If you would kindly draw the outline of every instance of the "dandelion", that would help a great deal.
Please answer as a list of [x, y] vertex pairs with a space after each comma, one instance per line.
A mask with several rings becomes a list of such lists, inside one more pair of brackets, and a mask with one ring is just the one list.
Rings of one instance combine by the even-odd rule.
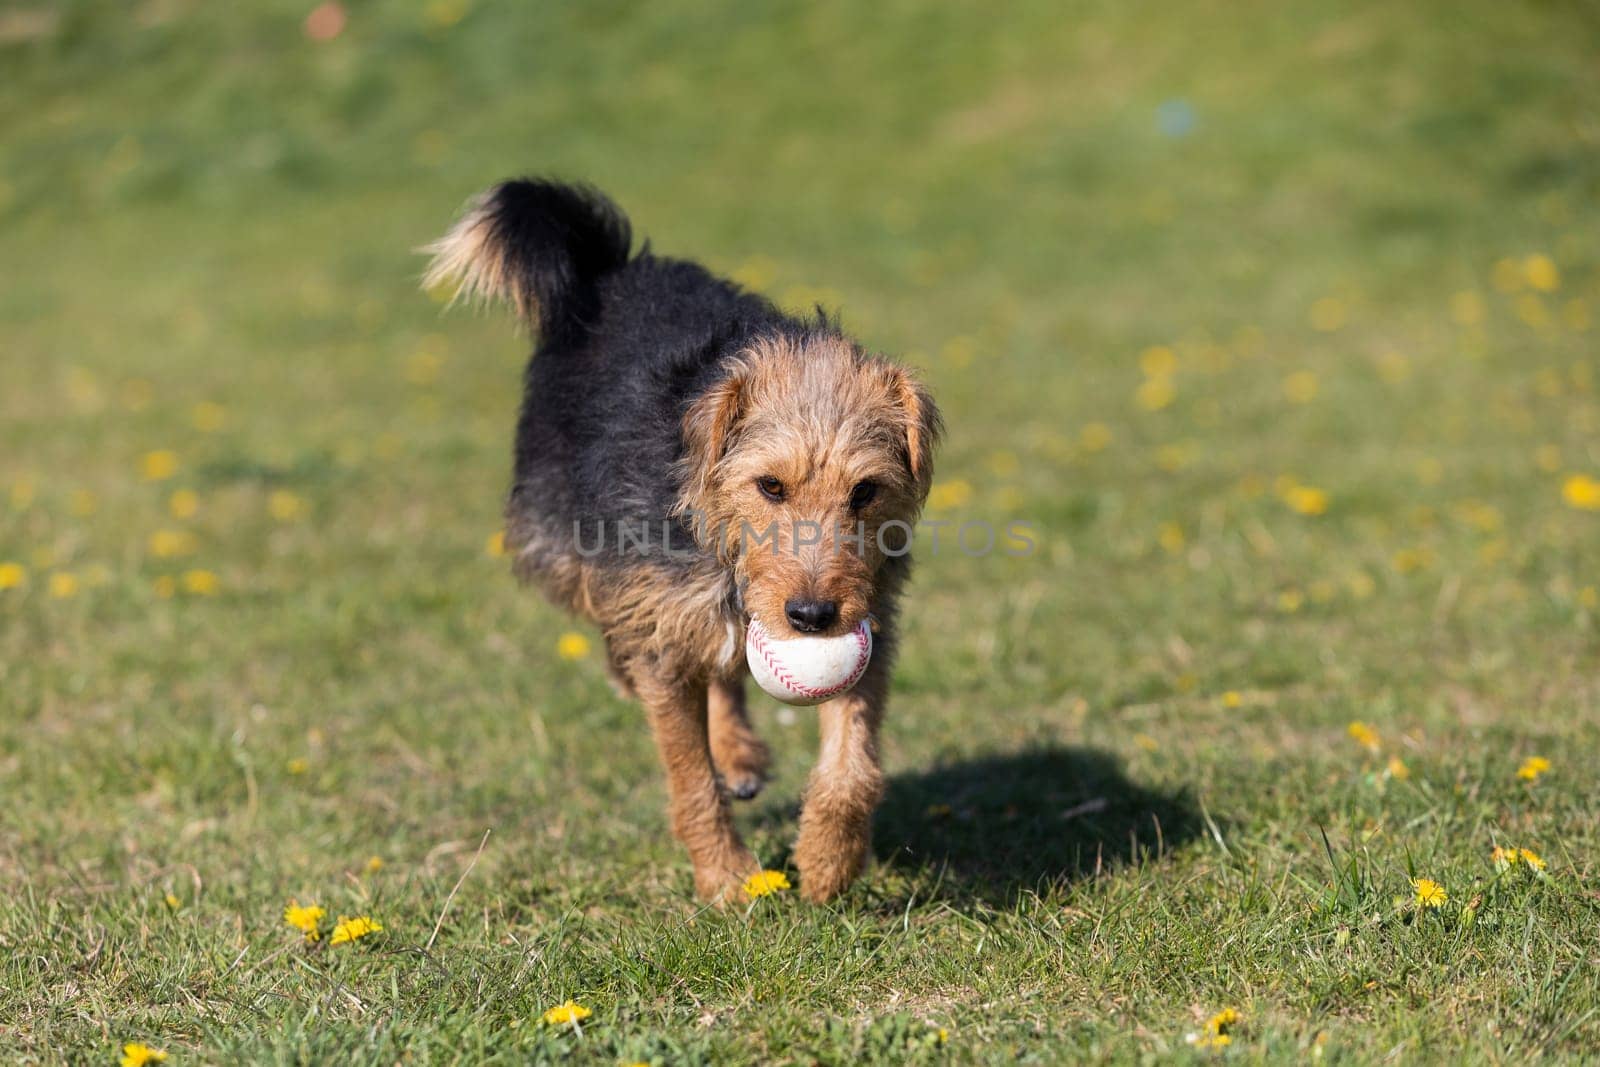
[[1224, 708], [1231, 710], [1242, 708], [1244, 701], [1243, 695], [1239, 691], [1233, 690], [1227, 690], [1221, 696], [1221, 701]]
[[155, 450], [144, 453], [140, 460], [140, 476], [146, 481], [161, 481], [169, 479], [175, 475], [179, 468], [179, 460], [177, 454], [170, 450]]
[[1135, 393], [1135, 401], [1138, 407], [1149, 412], [1159, 411], [1171, 405], [1176, 396], [1176, 387], [1170, 377], [1163, 376], [1148, 379], [1141, 383]]
[[325, 909], [317, 905], [300, 906], [293, 899], [284, 911], [284, 922], [303, 932], [306, 941], [313, 942], [320, 938], [319, 923], [326, 914]]
[[293, 776], [301, 776], [306, 774], [309, 769], [309, 762], [304, 758], [297, 757], [289, 759], [285, 766], [288, 773]]
[[379, 855], [373, 855], [366, 861], [365, 868], [369, 874], [375, 874], [382, 870], [385, 865], [385, 861]]
[[1550, 256], [1540, 253], [1536, 253], [1526, 257], [1523, 262], [1523, 274], [1530, 288], [1543, 292], [1553, 292], [1560, 287], [1560, 274], [1557, 266]]
[[1079, 434], [1079, 445], [1085, 452], [1094, 453], [1102, 451], [1112, 443], [1113, 437], [1111, 429], [1105, 424], [1101, 422], [1091, 422], [1083, 426]]
[[381, 931], [384, 927], [367, 916], [349, 917], [341, 916], [330, 937], [330, 944], [335, 945], [352, 942]]
[[27, 581], [27, 571], [22, 565], [13, 561], [0, 562], [0, 591], [13, 589], [22, 586]]
[[136, 1042], [132, 1042], [123, 1045], [123, 1054], [120, 1060], [121, 1067], [144, 1067], [148, 1064], [164, 1062], [167, 1058], [167, 1052]]
[[198, 569], [191, 569], [183, 573], [180, 580], [183, 590], [188, 593], [200, 596], [209, 596], [214, 595], [220, 590], [220, 582], [216, 574], [208, 570]]
[[1497, 870], [1504, 871], [1516, 865], [1520, 858], [1518, 849], [1513, 847], [1494, 846], [1491, 853], [1491, 861]]
[[49, 577], [47, 587], [49, 596], [55, 599], [68, 599], [73, 597], [78, 593], [80, 584], [76, 575], [70, 572], [63, 571], [54, 573]]
[[197, 547], [197, 541], [194, 535], [188, 531], [165, 528], [153, 532], [147, 540], [147, 548], [150, 554], [157, 558], [172, 558], [193, 553]]
[[957, 479], [936, 484], [929, 494], [928, 507], [933, 510], [942, 510], [961, 507], [969, 501], [972, 495], [971, 485], [964, 480]]
[[1519, 767], [1516, 773], [1519, 778], [1528, 781], [1534, 781], [1551, 769], [1552, 765], [1548, 759], [1540, 756], [1533, 756], [1526, 759]]
[[1546, 870], [1546, 862], [1537, 854], [1531, 850], [1524, 848], [1520, 848], [1516, 851], [1524, 863], [1532, 870], [1537, 873]]
[[1562, 487], [1562, 497], [1566, 504], [1574, 509], [1592, 511], [1600, 511], [1600, 480], [1583, 474], [1571, 474], [1565, 480]]
[[791, 888], [789, 881], [783, 872], [771, 870], [764, 870], [747, 878], [743, 884], [743, 890], [752, 900], [773, 894]]
[[1428, 878], [1416, 878], [1411, 881], [1415, 893], [1414, 898], [1415, 905], [1420, 908], [1431, 909], [1442, 908], [1448, 901], [1448, 894], [1442, 885]]
[[182, 489], [171, 494], [168, 501], [168, 511], [174, 517], [180, 519], [188, 519], [193, 517], [198, 513], [200, 504], [199, 496], [194, 490]]
[[504, 557], [506, 553], [504, 530], [496, 532], [488, 538], [485, 548], [487, 555], [494, 558]]
[[298, 518], [305, 512], [305, 500], [291, 491], [279, 489], [268, 495], [268, 511], [272, 518], [281, 522], [289, 522]]
[[1361, 721], [1351, 721], [1347, 727], [1347, 734], [1356, 742], [1371, 751], [1376, 752], [1382, 746], [1379, 736], [1375, 730], [1367, 724]]
[[590, 642], [583, 634], [569, 631], [564, 633], [559, 637], [556, 648], [558, 657], [566, 661], [573, 662], [584, 658], [590, 653]]
[[1319, 299], [1312, 304], [1309, 317], [1311, 324], [1316, 331], [1327, 333], [1336, 332], [1344, 326], [1348, 317], [1347, 309], [1343, 301], [1334, 296], [1328, 296]]
[[1178, 523], [1169, 521], [1162, 524], [1159, 529], [1157, 541], [1168, 554], [1177, 554], [1183, 551], [1186, 545], [1186, 539], [1182, 526]]
[[592, 1010], [569, 999], [563, 1003], [550, 1008], [543, 1013], [542, 1020], [546, 1025], [571, 1025], [576, 1028], [578, 1023], [592, 1015]]
[[1310, 403], [1318, 394], [1320, 387], [1319, 379], [1314, 372], [1303, 370], [1288, 375], [1282, 382], [1282, 390], [1286, 400], [1291, 403], [1299, 405]]
[[1292, 510], [1299, 514], [1307, 516], [1318, 516], [1326, 513], [1329, 505], [1329, 496], [1325, 491], [1314, 487], [1297, 485], [1289, 488], [1283, 493], [1284, 503]]
[[1172, 348], [1162, 345], [1147, 347], [1139, 356], [1139, 363], [1142, 373], [1149, 378], [1167, 377], [1175, 373], [1178, 366], [1177, 356]]
[[1236, 1009], [1227, 1008], [1208, 1019], [1203, 1032], [1186, 1034], [1186, 1042], [1198, 1048], [1223, 1049], [1232, 1043], [1231, 1031], [1238, 1025], [1242, 1017]]
[[164, 897], [164, 902], [169, 910], [174, 911], [181, 909], [182, 905], [181, 899], [171, 892], [167, 892]]
[[1388, 762], [1387, 767], [1388, 774], [1395, 780], [1404, 781], [1409, 779], [1410, 773], [1408, 766], [1398, 757], [1391, 757]]

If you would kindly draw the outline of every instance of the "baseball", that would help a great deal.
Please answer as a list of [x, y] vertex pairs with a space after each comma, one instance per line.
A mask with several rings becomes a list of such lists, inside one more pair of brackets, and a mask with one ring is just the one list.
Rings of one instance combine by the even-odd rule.
[[847, 691], [858, 682], [870, 661], [873, 645], [870, 627], [864, 618], [853, 631], [836, 637], [799, 637], [777, 640], [757, 620], [751, 619], [745, 640], [747, 661], [757, 684], [771, 696], [787, 704], [801, 706], [816, 705]]

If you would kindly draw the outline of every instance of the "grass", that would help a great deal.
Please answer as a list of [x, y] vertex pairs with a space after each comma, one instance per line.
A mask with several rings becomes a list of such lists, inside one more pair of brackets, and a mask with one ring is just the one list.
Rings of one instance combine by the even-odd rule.
[[[112, 1062], [130, 1040], [166, 1049], [173, 1062], [1126, 1062], [1214, 1055], [1184, 1042], [1224, 1007], [1241, 1012], [1225, 1056], [1248, 1060], [1514, 1062], [1587, 1056], [1600, 1040], [1600, 829], [1592, 770], [1600, 759], [1600, 523], [1582, 479], [1600, 477], [1599, 22], [1579, 3], [1131, 5], [784, 5], [361, 3], [335, 40], [308, 41], [304, 6], [31, 2], [0, 16], [0, 563], [0, 784], [0, 1058], [19, 1063]], [[640, 712], [610, 695], [597, 652], [562, 659], [557, 639], [578, 627], [511, 583], [486, 547], [497, 526], [523, 345], [505, 315], [445, 314], [415, 287], [421, 245], [476, 188], [525, 169], [587, 177], [616, 194], [659, 249], [699, 256], [794, 305], [822, 299], [869, 343], [922, 365], [952, 424], [931, 517], [1022, 515], [1041, 532], [1034, 556], [922, 559], [885, 744], [890, 790], [876, 827], [877, 866], [836, 906], [814, 909], [783, 893], [728, 915], [697, 909]], [[778, 753], [776, 781], [739, 818], [764, 861], [783, 868], [816, 732], [810, 715], [761, 704], [758, 723]], [[306, 946], [282, 916], [292, 898], [385, 927], [354, 944]], [[568, 997], [593, 1010], [580, 1033], [538, 1020]], [[1495, 845], [1533, 848], [1549, 867], [1495, 869]], [[1412, 877], [1438, 881], [1449, 904], [1415, 908]], [[175, 455], [171, 476], [146, 480], [145, 455]]]

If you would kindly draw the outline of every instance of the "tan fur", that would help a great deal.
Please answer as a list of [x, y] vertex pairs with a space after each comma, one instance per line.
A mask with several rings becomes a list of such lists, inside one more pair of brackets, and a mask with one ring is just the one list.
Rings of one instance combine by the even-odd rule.
[[423, 287], [431, 291], [453, 285], [450, 303], [463, 299], [485, 302], [504, 300], [513, 303], [523, 321], [533, 321], [536, 311], [528, 302], [524, 288], [515, 284], [506, 244], [494, 238], [491, 215], [482, 197], [470, 204], [468, 210], [443, 237], [419, 250], [432, 258], [423, 279]]

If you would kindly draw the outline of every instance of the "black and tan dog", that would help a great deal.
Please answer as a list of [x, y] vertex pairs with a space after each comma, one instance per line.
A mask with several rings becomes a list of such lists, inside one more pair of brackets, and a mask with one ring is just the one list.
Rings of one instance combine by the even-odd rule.
[[896, 601], [909, 571], [904, 537], [883, 537], [886, 523], [908, 531], [927, 495], [940, 419], [930, 396], [906, 370], [859, 347], [824, 317], [800, 320], [690, 262], [631, 252], [631, 226], [612, 202], [586, 187], [523, 179], [493, 188], [434, 246], [428, 286], [455, 283], [461, 295], [508, 299], [537, 333], [538, 344], [526, 370], [506, 534], [520, 574], [603, 631], [614, 677], [646, 707], [668, 777], [672, 827], [689, 850], [700, 895], [726, 900], [760, 867], [734, 830], [728, 795], [751, 798], [763, 784], [769, 755], [745, 714], [743, 634], [751, 616], [773, 633], [842, 634], [867, 617], [875, 624], [877, 653], [856, 689], [821, 706], [821, 755], [806, 790], [795, 857], [804, 895], [819, 902], [842, 892], [859, 873], [868, 854], [871, 817], [882, 790], [878, 745], [894, 642]]

